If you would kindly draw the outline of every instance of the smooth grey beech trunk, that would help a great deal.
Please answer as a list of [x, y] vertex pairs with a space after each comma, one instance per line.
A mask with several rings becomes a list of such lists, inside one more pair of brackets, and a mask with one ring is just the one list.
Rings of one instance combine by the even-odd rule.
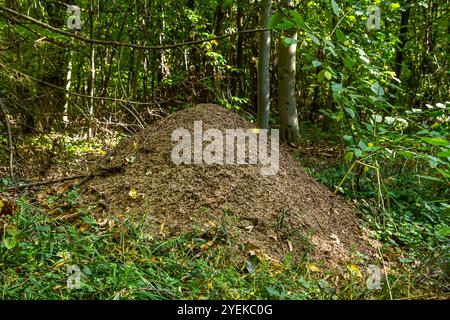
[[[258, 84], [257, 107], [257, 120], [258, 126], [262, 129], [268, 129], [269, 125], [270, 107], [270, 55], [271, 35], [270, 31], [260, 32], [259, 41], [259, 49], [258, 72]], [[260, 19], [261, 23], [260, 25], [262, 29], [267, 29], [268, 27], [271, 12], [272, 0], [261, 0], [261, 4]]]
[[[279, 44], [279, 56], [278, 69], [279, 93], [278, 101], [279, 105], [280, 127], [280, 136], [282, 140], [292, 144], [297, 144], [299, 141], [299, 133], [298, 118], [295, 93], [296, 91], [296, 50], [297, 46], [295, 42], [288, 45], [280, 37]], [[297, 40], [297, 33], [296, 29], [289, 29], [284, 32], [285, 37], [290, 39]], [[290, 8], [292, 1], [286, 0], [283, 2], [284, 6]]]

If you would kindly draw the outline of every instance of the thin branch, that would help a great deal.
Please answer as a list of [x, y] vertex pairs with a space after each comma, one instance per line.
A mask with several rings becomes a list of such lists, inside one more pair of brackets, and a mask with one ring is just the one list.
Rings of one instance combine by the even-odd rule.
[[248, 34], [261, 32], [270, 30], [265, 29], [261, 29], [245, 30], [220, 36], [218, 36], [206, 39], [166, 45], [153, 46], [143, 45], [113, 41], [96, 39], [92, 39], [86, 38], [78, 34], [62, 30], [51, 26], [33, 18], [6, 7], [0, 5], [0, 10], [11, 14], [21, 19], [29, 22], [56, 33], [91, 44], [102, 45], [114, 46], [119, 47], [126, 47], [138, 49], [149, 50], [161, 50], [170, 49], [187, 46], [199, 44], [216, 40], [219, 40], [235, 36], [239, 34]]
[[99, 176], [102, 174], [88, 174], [86, 175], [78, 175], [69, 177], [65, 177], [57, 179], [42, 181], [24, 184], [19, 184], [13, 187], [7, 189], [23, 189], [30, 188], [47, 185], [57, 183], [74, 180], [78, 179], [89, 178], [97, 176]]
[[10, 152], [9, 158], [10, 174], [10, 178], [12, 182], [14, 179], [13, 157], [13, 145], [11, 129], [9, 120], [6, 108], [1, 97], [0, 98], [0, 106], [4, 115], [6, 128], [8, 133], [9, 146]]

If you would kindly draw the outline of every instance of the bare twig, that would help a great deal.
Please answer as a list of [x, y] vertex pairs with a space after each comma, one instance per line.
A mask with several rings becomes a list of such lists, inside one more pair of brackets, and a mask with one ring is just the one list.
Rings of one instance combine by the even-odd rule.
[[10, 175], [11, 183], [14, 179], [14, 175], [13, 160], [13, 145], [11, 129], [9, 120], [6, 108], [1, 97], [0, 98], [0, 106], [4, 115], [6, 128], [8, 133], [9, 147], [10, 151], [9, 162]]
[[58, 34], [62, 35], [82, 41], [88, 43], [99, 45], [104, 45], [120, 47], [126, 47], [138, 49], [149, 50], [161, 50], [170, 49], [187, 46], [224, 39], [235, 36], [239, 34], [249, 34], [261, 32], [270, 30], [265, 29], [261, 29], [245, 30], [229, 34], [214, 37], [206, 39], [191, 41], [187, 42], [164, 45], [154, 46], [142, 45], [131, 43], [126, 43], [114, 41], [96, 39], [92, 39], [86, 38], [78, 34], [62, 30], [51, 26], [33, 18], [6, 7], [0, 5], [0, 11], [6, 12], [13, 15], [18, 18]]
[[88, 178], [89, 178], [102, 175], [103, 174], [96, 174], [78, 175], [69, 177], [65, 177], [57, 179], [42, 181], [24, 184], [19, 184], [14, 187], [8, 188], [11, 189], [20, 189], [31, 188], [35, 187], [40, 186], [62, 182], [79, 179]]

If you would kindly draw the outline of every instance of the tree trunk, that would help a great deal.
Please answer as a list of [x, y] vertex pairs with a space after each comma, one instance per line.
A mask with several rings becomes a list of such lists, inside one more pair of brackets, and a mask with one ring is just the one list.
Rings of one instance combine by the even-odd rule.
[[[268, 129], [269, 125], [270, 107], [270, 53], [271, 31], [260, 32], [259, 45], [258, 76], [257, 116], [257, 122], [259, 127], [263, 129]], [[268, 28], [268, 24], [270, 19], [271, 7], [271, 0], [263, 0], [260, 17], [261, 21], [261, 28], [264, 29]]]
[[[279, 88], [278, 97], [280, 120], [280, 136], [283, 141], [292, 144], [297, 144], [299, 141], [299, 130], [295, 91], [296, 87], [296, 49], [297, 31], [294, 29], [289, 29], [284, 32], [286, 38], [291, 39], [296, 42], [288, 45], [284, 43], [283, 38], [280, 38], [279, 43], [279, 57], [278, 70]], [[283, 5], [286, 7], [291, 7], [293, 1], [285, 0]]]
[[403, 61], [404, 59], [404, 50], [406, 42], [406, 38], [408, 31], [408, 26], [410, 10], [410, 6], [408, 5], [406, 9], [401, 13], [401, 22], [399, 39], [400, 41], [399, 47], [398, 47], [395, 59], [395, 68], [396, 76], [399, 80], [400, 79]]
[[[90, 68], [89, 66], [88, 87], [88, 93], [91, 98], [89, 100], [89, 109], [88, 107], [90, 120], [89, 131], [89, 138], [94, 138], [94, 130], [95, 130], [94, 126], [95, 104], [94, 96], [95, 92], [95, 48], [92, 42], [89, 46], [90, 53], [89, 56], [89, 60]], [[94, 12], [93, 1], [91, 0], [89, 10], [90, 34], [90, 38], [93, 39], [94, 37], [94, 25], [93, 18]]]

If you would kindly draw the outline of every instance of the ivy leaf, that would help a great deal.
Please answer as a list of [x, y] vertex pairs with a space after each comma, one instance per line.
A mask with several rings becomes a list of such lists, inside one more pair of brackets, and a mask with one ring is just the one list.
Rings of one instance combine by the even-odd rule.
[[339, 7], [335, 0], [331, 0], [331, 4], [333, 11], [333, 13], [337, 16], [341, 15], [339, 13]]

